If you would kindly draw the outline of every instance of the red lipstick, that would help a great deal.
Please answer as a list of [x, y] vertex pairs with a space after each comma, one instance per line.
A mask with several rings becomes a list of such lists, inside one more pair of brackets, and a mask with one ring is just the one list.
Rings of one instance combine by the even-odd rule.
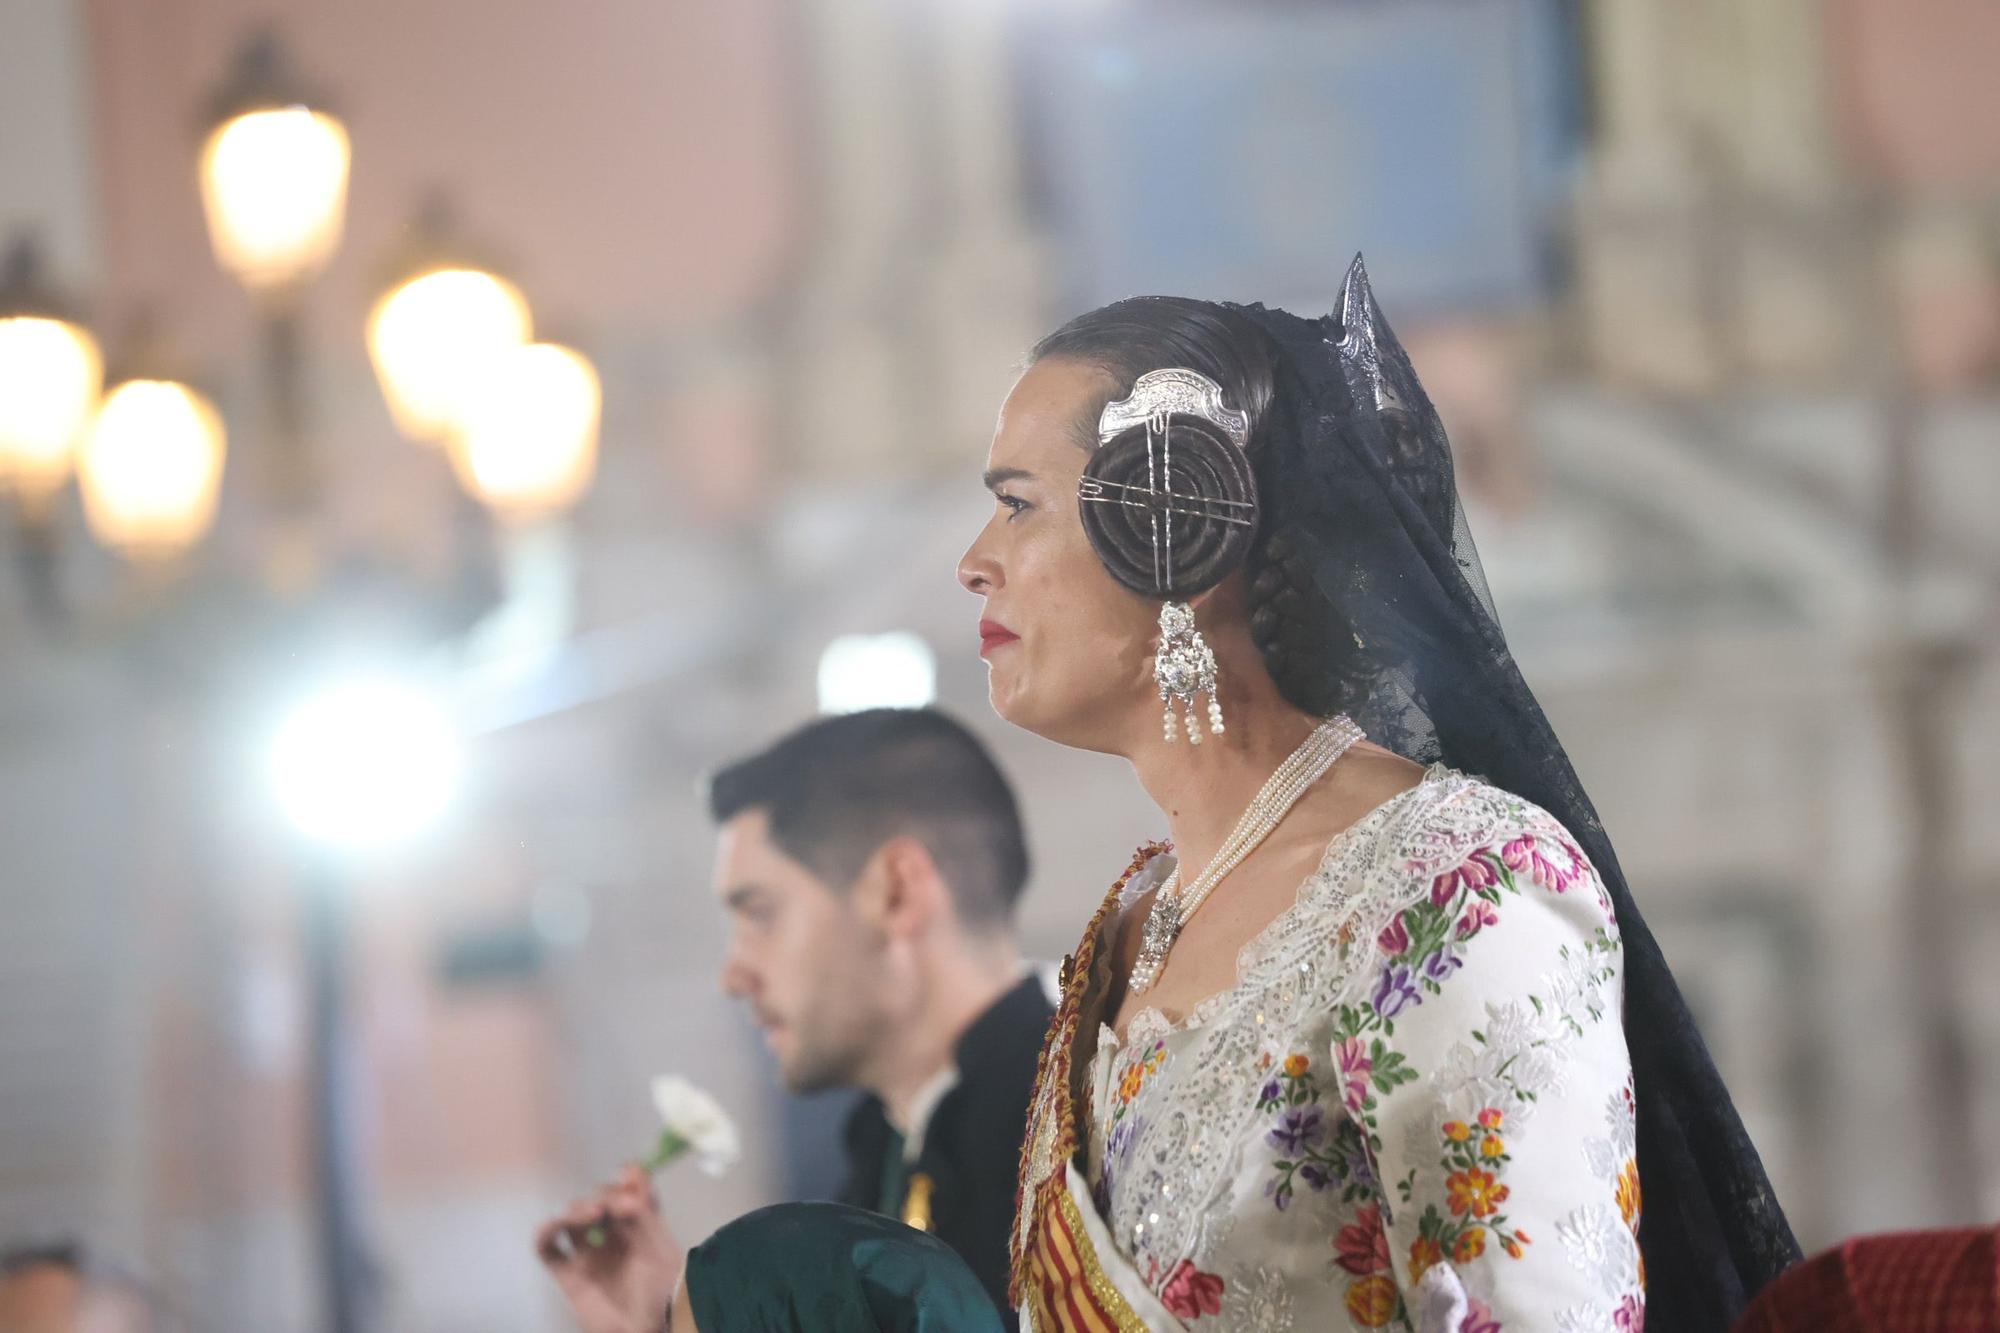
[[989, 655], [993, 650], [1006, 644], [1018, 641], [1018, 636], [997, 621], [982, 619], [979, 624], [979, 631], [981, 642], [980, 652], [982, 657]]

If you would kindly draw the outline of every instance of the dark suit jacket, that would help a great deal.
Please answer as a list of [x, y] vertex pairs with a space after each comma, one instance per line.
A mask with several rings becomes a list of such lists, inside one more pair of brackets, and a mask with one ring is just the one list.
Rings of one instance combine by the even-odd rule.
[[[964, 1258], [1012, 1327], [1014, 1318], [1007, 1301], [1009, 1239], [1013, 1222], [1018, 1162], [1040, 1049], [1053, 1013], [1039, 976], [1031, 975], [997, 1001], [968, 1028], [954, 1048], [959, 1080], [937, 1104], [928, 1122], [920, 1155], [909, 1171], [928, 1175], [934, 1183], [931, 1205], [933, 1233]], [[880, 1100], [865, 1097], [848, 1119], [845, 1134], [849, 1172], [840, 1199], [859, 1207], [895, 1213], [900, 1206], [884, 1208], [883, 1187], [888, 1150], [897, 1139]]]

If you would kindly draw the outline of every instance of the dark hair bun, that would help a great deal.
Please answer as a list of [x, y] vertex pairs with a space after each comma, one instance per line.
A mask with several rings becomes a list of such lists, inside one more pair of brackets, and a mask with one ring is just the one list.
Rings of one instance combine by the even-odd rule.
[[1144, 596], [1181, 601], [1217, 585], [1245, 561], [1258, 529], [1257, 486], [1248, 458], [1220, 429], [1197, 417], [1173, 416], [1158, 456], [1149, 463], [1148, 427], [1134, 426], [1095, 449], [1085, 469], [1080, 514], [1086, 534], [1108, 570], [1121, 584]]

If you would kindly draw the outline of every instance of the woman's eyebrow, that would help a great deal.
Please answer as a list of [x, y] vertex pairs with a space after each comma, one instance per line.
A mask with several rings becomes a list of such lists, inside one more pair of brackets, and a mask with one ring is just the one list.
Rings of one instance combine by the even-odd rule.
[[983, 485], [990, 490], [1007, 482], [1019, 480], [1033, 480], [1033, 474], [1023, 469], [1010, 467], [988, 469], [983, 476]]

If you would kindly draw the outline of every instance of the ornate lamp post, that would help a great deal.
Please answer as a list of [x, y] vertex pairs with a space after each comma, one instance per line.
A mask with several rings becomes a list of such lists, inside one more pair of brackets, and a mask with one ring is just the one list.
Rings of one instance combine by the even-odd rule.
[[457, 236], [446, 205], [434, 199], [415, 225], [416, 240], [370, 314], [367, 341], [379, 384], [399, 429], [411, 440], [444, 448], [463, 489], [504, 520], [528, 523], [565, 509], [580, 497], [594, 475], [601, 411], [601, 384], [595, 368], [580, 352], [554, 343], [533, 341], [533, 315], [518, 287]]
[[301, 312], [309, 287], [336, 254], [344, 226], [351, 153], [347, 130], [322, 99], [290, 68], [273, 35], [264, 31], [247, 42], [226, 83], [214, 99], [199, 161], [199, 184], [212, 247], [219, 264], [248, 289], [259, 309], [269, 426], [268, 449], [278, 501], [296, 510], [310, 494], [311, 476]]
[[[308, 569], [316, 564], [304, 515], [313, 480], [301, 310], [312, 283], [331, 261], [342, 236], [351, 154], [346, 129], [288, 66], [274, 38], [268, 31], [251, 38], [214, 103], [199, 162], [200, 187], [213, 250], [220, 265], [242, 283], [258, 306], [268, 420], [266, 446], [273, 496], [284, 514], [278, 533], [280, 568]], [[374, 1265], [366, 1242], [352, 1118], [351, 1040], [344, 997], [347, 971], [345, 878], [315, 854], [305, 863], [305, 917], [313, 1168], [321, 1266], [329, 1333], [363, 1333], [373, 1322]]]
[[47, 284], [33, 240], [24, 236], [15, 241], [0, 264], [0, 490], [13, 498], [22, 530], [23, 556], [32, 597], [45, 614], [54, 611], [52, 502], [74, 468], [76, 450], [98, 402], [104, 366], [98, 345], [69, 302]]

